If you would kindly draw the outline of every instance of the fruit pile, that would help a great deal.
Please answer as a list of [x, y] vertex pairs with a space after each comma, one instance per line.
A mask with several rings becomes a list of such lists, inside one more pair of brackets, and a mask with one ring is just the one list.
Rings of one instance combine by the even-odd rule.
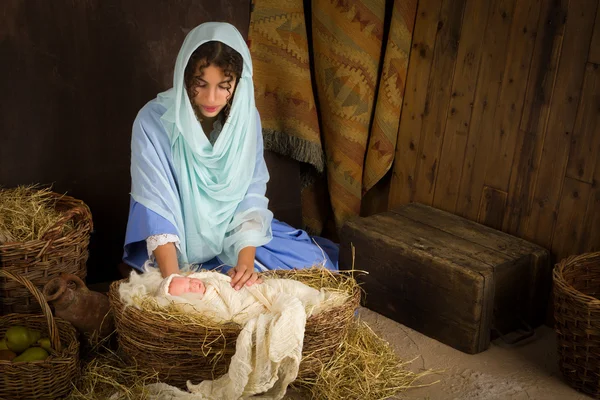
[[27, 362], [41, 360], [45, 360], [49, 355], [51, 348], [50, 339], [46, 337], [42, 338], [40, 332], [23, 326], [10, 326], [6, 332], [4, 337], [0, 342], [0, 360], [16, 362]]

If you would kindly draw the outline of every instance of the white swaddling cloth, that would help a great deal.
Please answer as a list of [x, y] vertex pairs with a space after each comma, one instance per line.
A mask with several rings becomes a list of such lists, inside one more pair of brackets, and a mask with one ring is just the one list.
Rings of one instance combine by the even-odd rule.
[[237, 399], [251, 397], [261, 399], [281, 399], [285, 394], [288, 385], [296, 379], [301, 359], [306, 319], [326, 308], [343, 304], [348, 296], [342, 293], [314, 289], [300, 282], [288, 279], [266, 279], [263, 283], [244, 287], [238, 292], [231, 287], [230, 277], [216, 272], [205, 272], [193, 273], [185, 276], [202, 280], [206, 288], [205, 294], [187, 293], [180, 296], [172, 296], [165, 293], [169, 282], [163, 280], [158, 270], [151, 270], [144, 274], [132, 273], [128, 282], [121, 285], [119, 289], [121, 299], [126, 305], [135, 306], [140, 296], [155, 296], [160, 305], [166, 306], [175, 303], [184, 311], [197, 312], [218, 323], [233, 321], [243, 326], [236, 343], [236, 351], [231, 360], [228, 373], [213, 381], [203, 381], [197, 385], [187, 382], [189, 393], [161, 382], [146, 387], [153, 399]]

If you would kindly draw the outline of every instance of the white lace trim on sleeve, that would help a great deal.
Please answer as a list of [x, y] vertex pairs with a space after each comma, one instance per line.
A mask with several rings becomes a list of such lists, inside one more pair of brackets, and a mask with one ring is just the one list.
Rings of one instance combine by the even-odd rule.
[[253, 213], [248, 217], [252, 218], [242, 223], [241, 226], [240, 232], [248, 231], [253, 230], [257, 231], [261, 231], [264, 223], [262, 218], [261, 217], [258, 213]]
[[173, 234], [160, 234], [156, 235], [149, 236], [146, 240], [148, 255], [150, 259], [154, 259], [154, 251], [158, 246], [163, 245], [167, 243], [175, 243], [176, 248], [180, 251], [180, 241], [178, 236]]

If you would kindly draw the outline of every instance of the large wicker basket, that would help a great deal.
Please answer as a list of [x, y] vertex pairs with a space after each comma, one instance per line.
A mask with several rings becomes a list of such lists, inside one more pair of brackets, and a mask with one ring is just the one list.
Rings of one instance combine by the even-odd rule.
[[559, 368], [570, 385], [579, 390], [600, 399], [600, 252], [568, 257], [557, 264], [553, 272], [554, 290], [554, 305], [555, 327], [557, 333], [559, 362]]
[[[142, 311], [134, 307], [125, 307], [120, 300], [118, 288], [124, 280], [111, 283], [109, 296], [115, 319], [115, 323], [120, 349], [140, 369], [158, 372], [160, 380], [169, 384], [184, 388], [187, 379], [196, 383], [202, 380], [215, 379], [226, 373], [232, 356], [235, 352], [235, 343], [241, 327], [234, 324], [220, 326], [218, 330], [194, 327], [183, 324], [174, 318], [169, 318], [157, 313]], [[343, 305], [329, 309], [308, 319], [306, 324], [303, 349], [303, 356], [298, 375], [301, 379], [313, 377], [320, 371], [322, 365], [330, 360], [341, 343], [350, 324], [360, 300], [360, 288], [356, 285], [351, 296]], [[269, 271], [270, 276], [295, 279], [295, 271], [282, 271]], [[343, 280], [354, 279], [342, 273], [334, 275], [328, 272], [314, 272], [328, 275], [332, 279]]]
[[63, 397], [72, 391], [72, 384], [79, 377], [79, 344], [75, 328], [67, 321], [54, 317], [42, 293], [26, 278], [13, 275], [5, 270], [0, 270], [0, 275], [12, 280], [25, 287], [40, 304], [43, 315], [11, 314], [0, 317], [0, 337], [4, 337], [5, 332], [10, 326], [19, 325], [35, 329], [41, 332], [43, 336], [50, 338], [53, 351], [48, 359], [42, 361], [20, 362], [15, 363], [10, 361], [0, 360], [0, 399], [55, 399]]
[[[91, 213], [87, 205], [82, 201], [69, 196], [52, 193], [57, 198], [56, 209], [64, 214], [53, 228], [49, 230], [41, 240], [0, 244], [0, 270], [6, 270], [15, 275], [26, 277], [40, 290], [51, 279], [58, 276], [63, 272], [74, 274], [84, 280], [87, 272], [86, 265], [88, 257], [88, 246], [91, 232], [93, 227]], [[40, 311], [40, 307], [28, 290], [18, 283], [7, 279], [0, 278], [0, 315], [11, 313], [36, 313]], [[74, 229], [62, 235], [63, 226], [68, 220], [73, 220]]]

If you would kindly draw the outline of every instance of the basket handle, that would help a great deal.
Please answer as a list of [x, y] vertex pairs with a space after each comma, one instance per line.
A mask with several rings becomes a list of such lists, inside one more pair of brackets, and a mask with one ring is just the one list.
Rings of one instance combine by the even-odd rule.
[[66, 210], [68, 211], [63, 212], [61, 218], [59, 218], [55, 224], [43, 235], [42, 240], [51, 241], [58, 239], [62, 234], [62, 229], [65, 223], [76, 216], [80, 215], [84, 217], [90, 213], [88, 209], [85, 205], [81, 204]]
[[91, 215], [88, 207], [82, 202], [80, 204], [67, 210], [68, 211], [63, 212], [61, 218], [55, 223], [53, 227], [48, 230], [43, 236], [40, 240], [46, 241], [46, 243], [37, 255], [36, 258], [41, 259], [42, 257], [48, 250], [52, 245], [55, 240], [60, 238], [62, 234], [62, 229], [65, 223], [76, 216], [80, 214], [83, 218], [87, 218], [91, 220]]
[[15, 275], [4, 269], [0, 269], [0, 275], [18, 282], [24, 285], [36, 299], [41, 307], [43, 315], [45, 316], [49, 330], [49, 337], [53, 348], [59, 353], [62, 349], [59, 332], [54, 317], [50, 308], [44, 297], [44, 296], [30, 280], [24, 277]]

